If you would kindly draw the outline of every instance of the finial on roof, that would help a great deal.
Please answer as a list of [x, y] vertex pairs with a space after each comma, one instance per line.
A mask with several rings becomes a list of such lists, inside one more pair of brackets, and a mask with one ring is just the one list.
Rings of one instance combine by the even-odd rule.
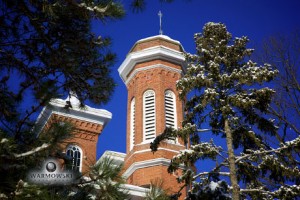
[[163, 16], [161, 11], [158, 12], [160, 27], [159, 34], [162, 35], [163, 35], [162, 26], [162, 16]]

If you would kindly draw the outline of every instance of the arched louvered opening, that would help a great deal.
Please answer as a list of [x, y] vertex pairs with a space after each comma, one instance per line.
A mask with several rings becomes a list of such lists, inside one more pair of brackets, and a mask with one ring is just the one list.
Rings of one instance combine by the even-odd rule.
[[67, 163], [67, 168], [76, 171], [81, 172], [82, 166], [82, 152], [81, 148], [76, 145], [68, 145], [66, 152], [67, 156], [71, 159], [71, 162], [69, 163]]
[[165, 93], [165, 121], [166, 127], [170, 127], [177, 128], [176, 108], [176, 100], [175, 95], [172, 91], [168, 90]]
[[135, 99], [134, 97], [131, 101], [130, 110], [130, 150], [132, 150], [135, 143]]
[[144, 141], [153, 141], [156, 135], [155, 133], [156, 131], [156, 126], [155, 107], [155, 94], [153, 90], [149, 90], [145, 92], [143, 98], [143, 113], [144, 117], [143, 121], [144, 133]]

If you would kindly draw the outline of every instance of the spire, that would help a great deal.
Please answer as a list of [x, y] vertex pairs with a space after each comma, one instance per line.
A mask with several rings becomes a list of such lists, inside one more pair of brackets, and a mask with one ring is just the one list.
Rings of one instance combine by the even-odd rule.
[[161, 35], [163, 35], [162, 26], [162, 16], [163, 16], [161, 11], [158, 12], [160, 26], [159, 33]]

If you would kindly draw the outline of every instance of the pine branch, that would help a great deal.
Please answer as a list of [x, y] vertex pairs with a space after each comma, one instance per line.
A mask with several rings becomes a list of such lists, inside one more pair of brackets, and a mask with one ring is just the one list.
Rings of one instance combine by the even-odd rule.
[[2, 138], [0, 142], [0, 144], [1, 144], [5, 143], [9, 141], [7, 138]]
[[78, 5], [78, 7], [84, 8], [88, 10], [93, 12], [97, 12], [102, 14], [106, 12], [109, 6], [110, 5], [107, 5], [103, 8], [102, 8], [95, 6], [92, 7], [85, 4], [85, 3], [76, 4]]
[[45, 104], [45, 100], [44, 100], [39, 103], [40, 104], [34, 107], [33, 105], [30, 112], [27, 112], [27, 114], [23, 119], [18, 122], [16, 129], [15, 138], [18, 138], [20, 135], [23, 124], [34, 114]]
[[226, 176], [230, 176], [230, 172], [203, 172], [201, 173], [196, 174], [198, 175], [193, 176], [193, 178], [194, 180], [198, 178], [199, 177], [208, 175], [212, 174]]
[[240, 162], [242, 160], [252, 156], [257, 155], [267, 154], [275, 152], [278, 153], [283, 150], [293, 147], [299, 144], [300, 142], [300, 136], [295, 139], [291, 141], [285, 142], [285, 144], [283, 144], [283, 146], [276, 149], [268, 150], [260, 151], [262, 150], [255, 151], [251, 154], [247, 154], [243, 156], [237, 157], [236, 161], [234, 162], [236, 163]]
[[197, 132], [205, 132], [212, 131], [212, 129], [197, 129]]
[[257, 193], [257, 192], [261, 193], [265, 193], [269, 195], [272, 195], [273, 193], [274, 192], [267, 191], [262, 188], [254, 188], [252, 189], [240, 189], [240, 193], [249, 193], [253, 192]]
[[14, 157], [17, 158], [26, 157], [34, 154], [43, 150], [48, 149], [46, 148], [50, 147], [50, 144], [46, 143], [44, 143], [44, 144], [36, 148], [24, 153], [18, 154], [14, 154]]
[[280, 197], [285, 197], [284, 199], [292, 198], [295, 197], [299, 197], [300, 190], [300, 186], [298, 185], [293, 185], [291, 186], [287, 185], [283, 185], [285, 186], [281, 186], [278, 190], [274, 191], [273, 192], [264, 190], [264, 188], [260, 187], [262, 188], [244, 189], [240, 189], [240, 193], [259, 193], [267, 195], [271, 195], [274, 199], [274, 197], [277, 198], [279, 197], [281, 199]]

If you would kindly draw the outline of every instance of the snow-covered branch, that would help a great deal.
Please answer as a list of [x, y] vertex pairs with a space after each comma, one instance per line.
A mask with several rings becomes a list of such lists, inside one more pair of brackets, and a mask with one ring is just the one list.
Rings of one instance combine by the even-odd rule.
[[260, 192], [259, 193], [272, 195], [273, 193], [269, 191], [267, 191], [262, 188], [253, 188], [251, 189], [240, 189], [240, 192], [243, 193]]
[[250, 154], [248, 154], [238, 157], [235, 162], [236, 163], [240, 162], [242, 160], [252, 156], [257, 155], [267, 154], [275, 152], [279, 152], [283, 150], [287, 149], [296, 145], [300, 143], [300, 136], [295, 139], [291, 141], [287, 142], [285, 142], [285, 144], [280, 147], [276, 149], [268, 150], [260, 150], [254, 151]]
[[274, 191], [267, 191], [263, 188], [254, 188], [244, 189], [240, 189], [240, 193], [250, 193], [254, 192], [256, 193], [260, 193], [264, 195], [272, 196], [273, 197], [282, 199], [281, 197], [285, 197], [284, 199], [293, 199], [293, 197], [299, 197], [300, 187], [299, 185], [283, 185], [285, 186], [281, 186], [278, 190]]
[[1, 144], [5, 143], [9, 141], [7, 138], [2, 138], [0, 142], [0, 144]]
[[197, 129], [197, 132], [207, 132], [213, 130], [211, 129]]
[[44, 144], [34, 149], [24, 153], [18, 154], [14, 154], [14, 155], [16, 158], [25, 157], [36, 153], [43, 150], [48, 148], [50, 145], [51, 144], [44, 143]]
[[231, 174], [228, 172], [201, 172], [203, 173], [199, 173], [193, 177], [194, 180], [198, 178], [199, 177], [208, 175], [213, 174], [225, 176], [229, 176]]
[[103, 8], [101, 8], [95, 5], [89, 6], [87, 4], [83, 3], [79, 4], [78, 6], [86, 9], [93, 12], [104, 13], [106, 12], [109, 6], [110, 5], [108, 5]]

